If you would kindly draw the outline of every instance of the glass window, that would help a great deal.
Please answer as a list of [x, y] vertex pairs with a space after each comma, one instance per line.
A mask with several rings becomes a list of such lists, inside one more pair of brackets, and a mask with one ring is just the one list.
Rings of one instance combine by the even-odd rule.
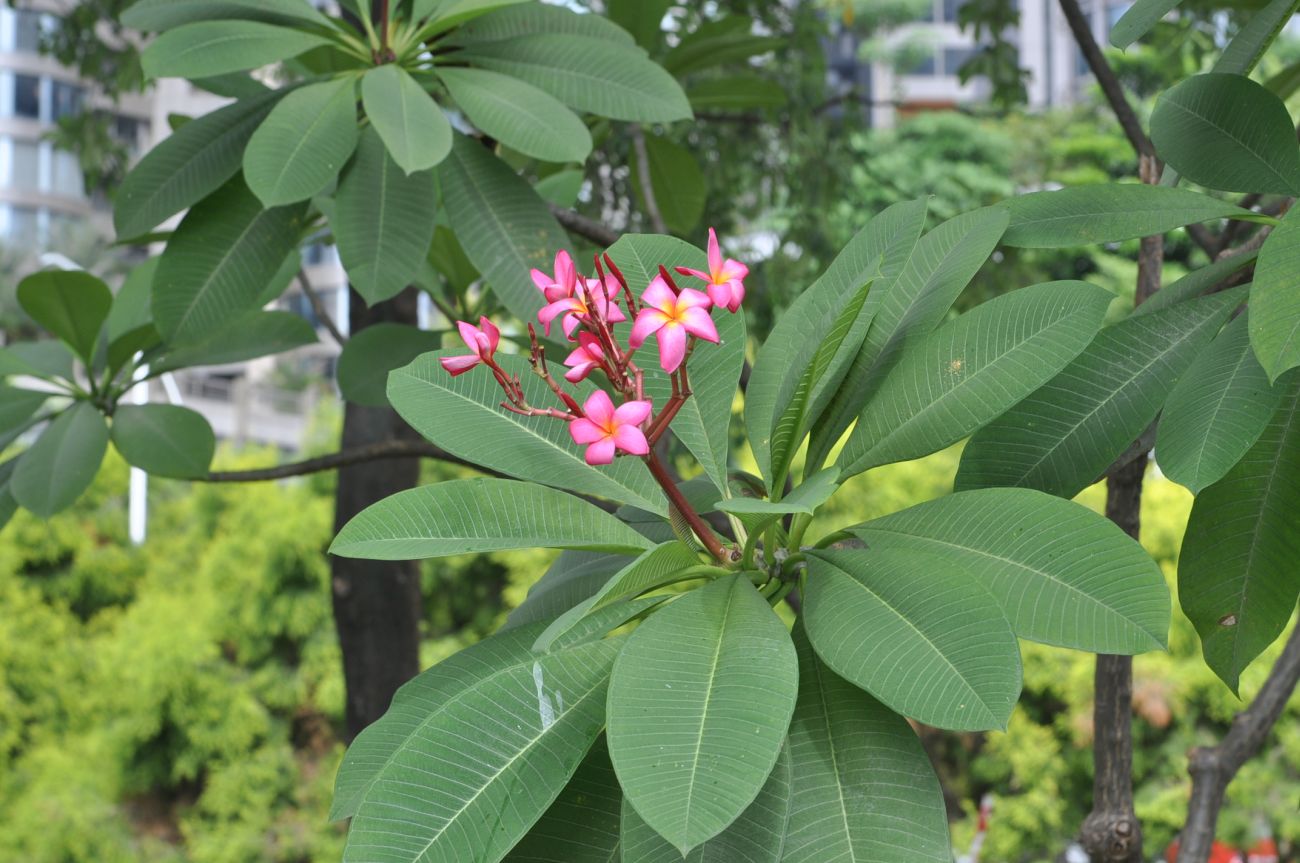
[[13, 188], [35, 190], [40, 189], [40, 146], [38, 142], [15, 140], [12, 144], [12, 155], [8, 185]]
[[9, 213], [9, 223], [7, 237], [8, 241], [16, 245], [36, 245], [39, 240], [39, 214], [36, 209], [27, 207], [11, 206]]
[[943, 52], [943, 65], [945, 75], [956, 76], [963, 65], [976, 55], [978, 49], [970, 47], [962, 47], [960, 48], [945, 48]]
[[13, 103], [14, 107], [14, 116], [35, 119], [40, 119], [40, 79], [35, 76], [16, 74], [13, 79], [14, 83]]
[[966, 0], [942, 0], [942, 20], [948, 22], [956, 22], [958, 11], [961, 6], [965, 5]]
[[57, 81], [53, 81], [51, 88], [51, 119], [55, 121], [65, 117], [81, 113], [84, 100], [84, 89], [78, 86]]
[[916, 57], [914, 62], [907, 65], [903, 70], [905, 74], [919, 76], [934, 76], [936, 73], [936, 59], [934, 54], [931, 52]]
[[39, 52], [42, 30], [42, 17], [40, 13], [29, 10], [13, 10], [13, 16], [15, 37], [15, 49], [20, 52], [35, 53]]
[[54, 194], [79, 198], [85, 196], [84, 177], [78, 160], [75, 155], [67, 151], [55, 150], [53, 154], [52, 186], [51, 190]]

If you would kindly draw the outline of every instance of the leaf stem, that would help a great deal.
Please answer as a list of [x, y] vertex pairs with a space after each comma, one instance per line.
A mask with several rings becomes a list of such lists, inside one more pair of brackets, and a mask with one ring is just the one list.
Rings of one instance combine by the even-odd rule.
[[675, 483], [655, 451], [652, 449], [644, 459], [652, 475], [662, 488], [672, 504], [682, 515], [702, 543], [713, 557], [724, 565], [731, 563], [731, 555], [723, 546], [718, 538], [689, 503]]

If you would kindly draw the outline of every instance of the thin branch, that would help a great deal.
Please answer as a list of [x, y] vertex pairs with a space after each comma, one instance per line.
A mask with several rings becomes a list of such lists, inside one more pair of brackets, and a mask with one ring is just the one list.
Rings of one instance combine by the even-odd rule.
[[1260, 751], [1300, 681], [1300, 627], [1296, 627], [1258, 694], [1247, 709], [1235, 716], [1228, 732], [1217, 746], [1193, 749], [1189, 756], [1189, 769], [1192, 779], [1192, 790], [1187, 821], [1181, 839], [1177, 863], [1205, 863], [1208, 859], [1216, 830], [1218, 814], [1223, 804], [1227, 787], [1243, 765]]
[[1077, 44], [1131, 145], [1139, 155], [1154, 156], [1155, 152], [1123, 90], [1121, 83], [1092, 34], [1089, 22], [1079, 6], [1078, 0], [1059, 0], [1059, 4]]
[[634, 149], [637, 159], [638, 178], [643, 200], [654, 231], [660, 234], [668, 233], [666, 224], [660, 211], [653, 186], [647, 147], [643, 131], [640, 125], [633, 124], [632, 129], [632, 137]]
[[557, 221], [567, 230], [590, 241], [599, 246], [606, 247], [614, 244], [620, 237], [619, 233], [598, 222], [569, 209], [553, 204], [549, 204], [550, 211]]
[[298, 272], [298, 279], [302, 290], [319, 321], [340, 347], [346, 345], [347, 339], [341, 332], [326, 308], [321, 298], [311, 283], [304, 268], [300, 268]]
[[277, 480], [323, 472], [372, 461], [401, 458], [427, 458], [439, 460], [451, 464], [483, 471], [481, 467], [453, 455], [423, 440], [390, 440], [343, 450], [327, 455], [267, 468], [237, 471], [211, 472], [200, 481], [219, 483], [255, 482]]

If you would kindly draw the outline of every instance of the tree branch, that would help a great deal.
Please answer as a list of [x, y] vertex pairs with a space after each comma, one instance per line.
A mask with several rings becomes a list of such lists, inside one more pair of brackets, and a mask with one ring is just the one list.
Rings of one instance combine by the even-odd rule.
[[332, 318], [319, 295], [315, 290], [306, 273], [305, 268], [300, 268], [297, 276], [302, 290], [319, 321], [339, 346], [343, 347], [348, 339], [341, 332]]
[[1126, 96], [1119, 80], [1092, 34], [1089, 23], [1076, 0], [1059, 0], [1059, 4], [1076, 42], [1131, 145], [1140, 156], [1155, 156], [1154, 149]]
[[327, 455], [272, 467], [238, 471], [212, 472], [200, 480], [212, 483], [225, 483], [271, 481], [333, 470], [361, 463], [388, 459], [409, 458], [429, 458], [487, 473], [492, 473], [470, 462], [455, 456], [423, 440], [406, 440], [398, 439], [346, 449]]
[[668, 230], [658, 205], [653, 186], [648, 154], [645, 138], [641, 126], [633, 124], [632, 129], [632, 137], [634, 149], [637, 159], [637, 166], [638, 178], [643, 200], [654, 231], [660, 234], [667, 234]]
[[1187, 819], [1181, 838], [1177, 863], [1204, 863], [1208, 860], [1216, 830], [1218, 814], [1223, 804], [1227, 787], [1245, 762], [1258, 753], [1300, 681], [1300, 627], [1296, 627], [1258, 694], [1248, 708], [1235, 716], [1228, 732], [1217, 746], [1193, 749], [1189, 755], [1189, 769], [1192, 779], [1192, 790]]
[[570, 232], [586, 239], [601, 247], [607, 247], [614, 244], [619, 239], [620, 234], [600, 223], [572, 210], [553, 204], [549, 204], [550, 211], [560, 225]]

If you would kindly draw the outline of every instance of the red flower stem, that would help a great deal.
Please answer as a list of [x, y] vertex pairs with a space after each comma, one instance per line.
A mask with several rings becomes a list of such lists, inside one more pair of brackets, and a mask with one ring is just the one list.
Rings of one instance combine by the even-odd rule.
[[604, 253], [603, 259], [606, 266], [620, 284], [625, 294], [628, 307], [629, 315], [633, 318], [638, 310], [638, 306], [628, 283], [626, 279], [608, 253]]
[[675, 294], [680, 294], [681, 290], [675, 282], [667, 268], [661, 264], [659, 267], [659, 273], [660, 275]]
[[730, 563], [730, 555], [713, 532], [689, 504], [652, 448], [645, 458], [646, 463], [652, 475], [661, 486], [672, 504], [682, 515], [702, 543], [713, 557], [724, 565]]
[[569, 422], [579, 417], [571, 413], [566, 413], [554, 408], [546, 408], [518, 407], [508, 402], [502, 402], [501, 406], [507, 410], [514, 413], [525, 416], [545, 416], [554, 418]]

